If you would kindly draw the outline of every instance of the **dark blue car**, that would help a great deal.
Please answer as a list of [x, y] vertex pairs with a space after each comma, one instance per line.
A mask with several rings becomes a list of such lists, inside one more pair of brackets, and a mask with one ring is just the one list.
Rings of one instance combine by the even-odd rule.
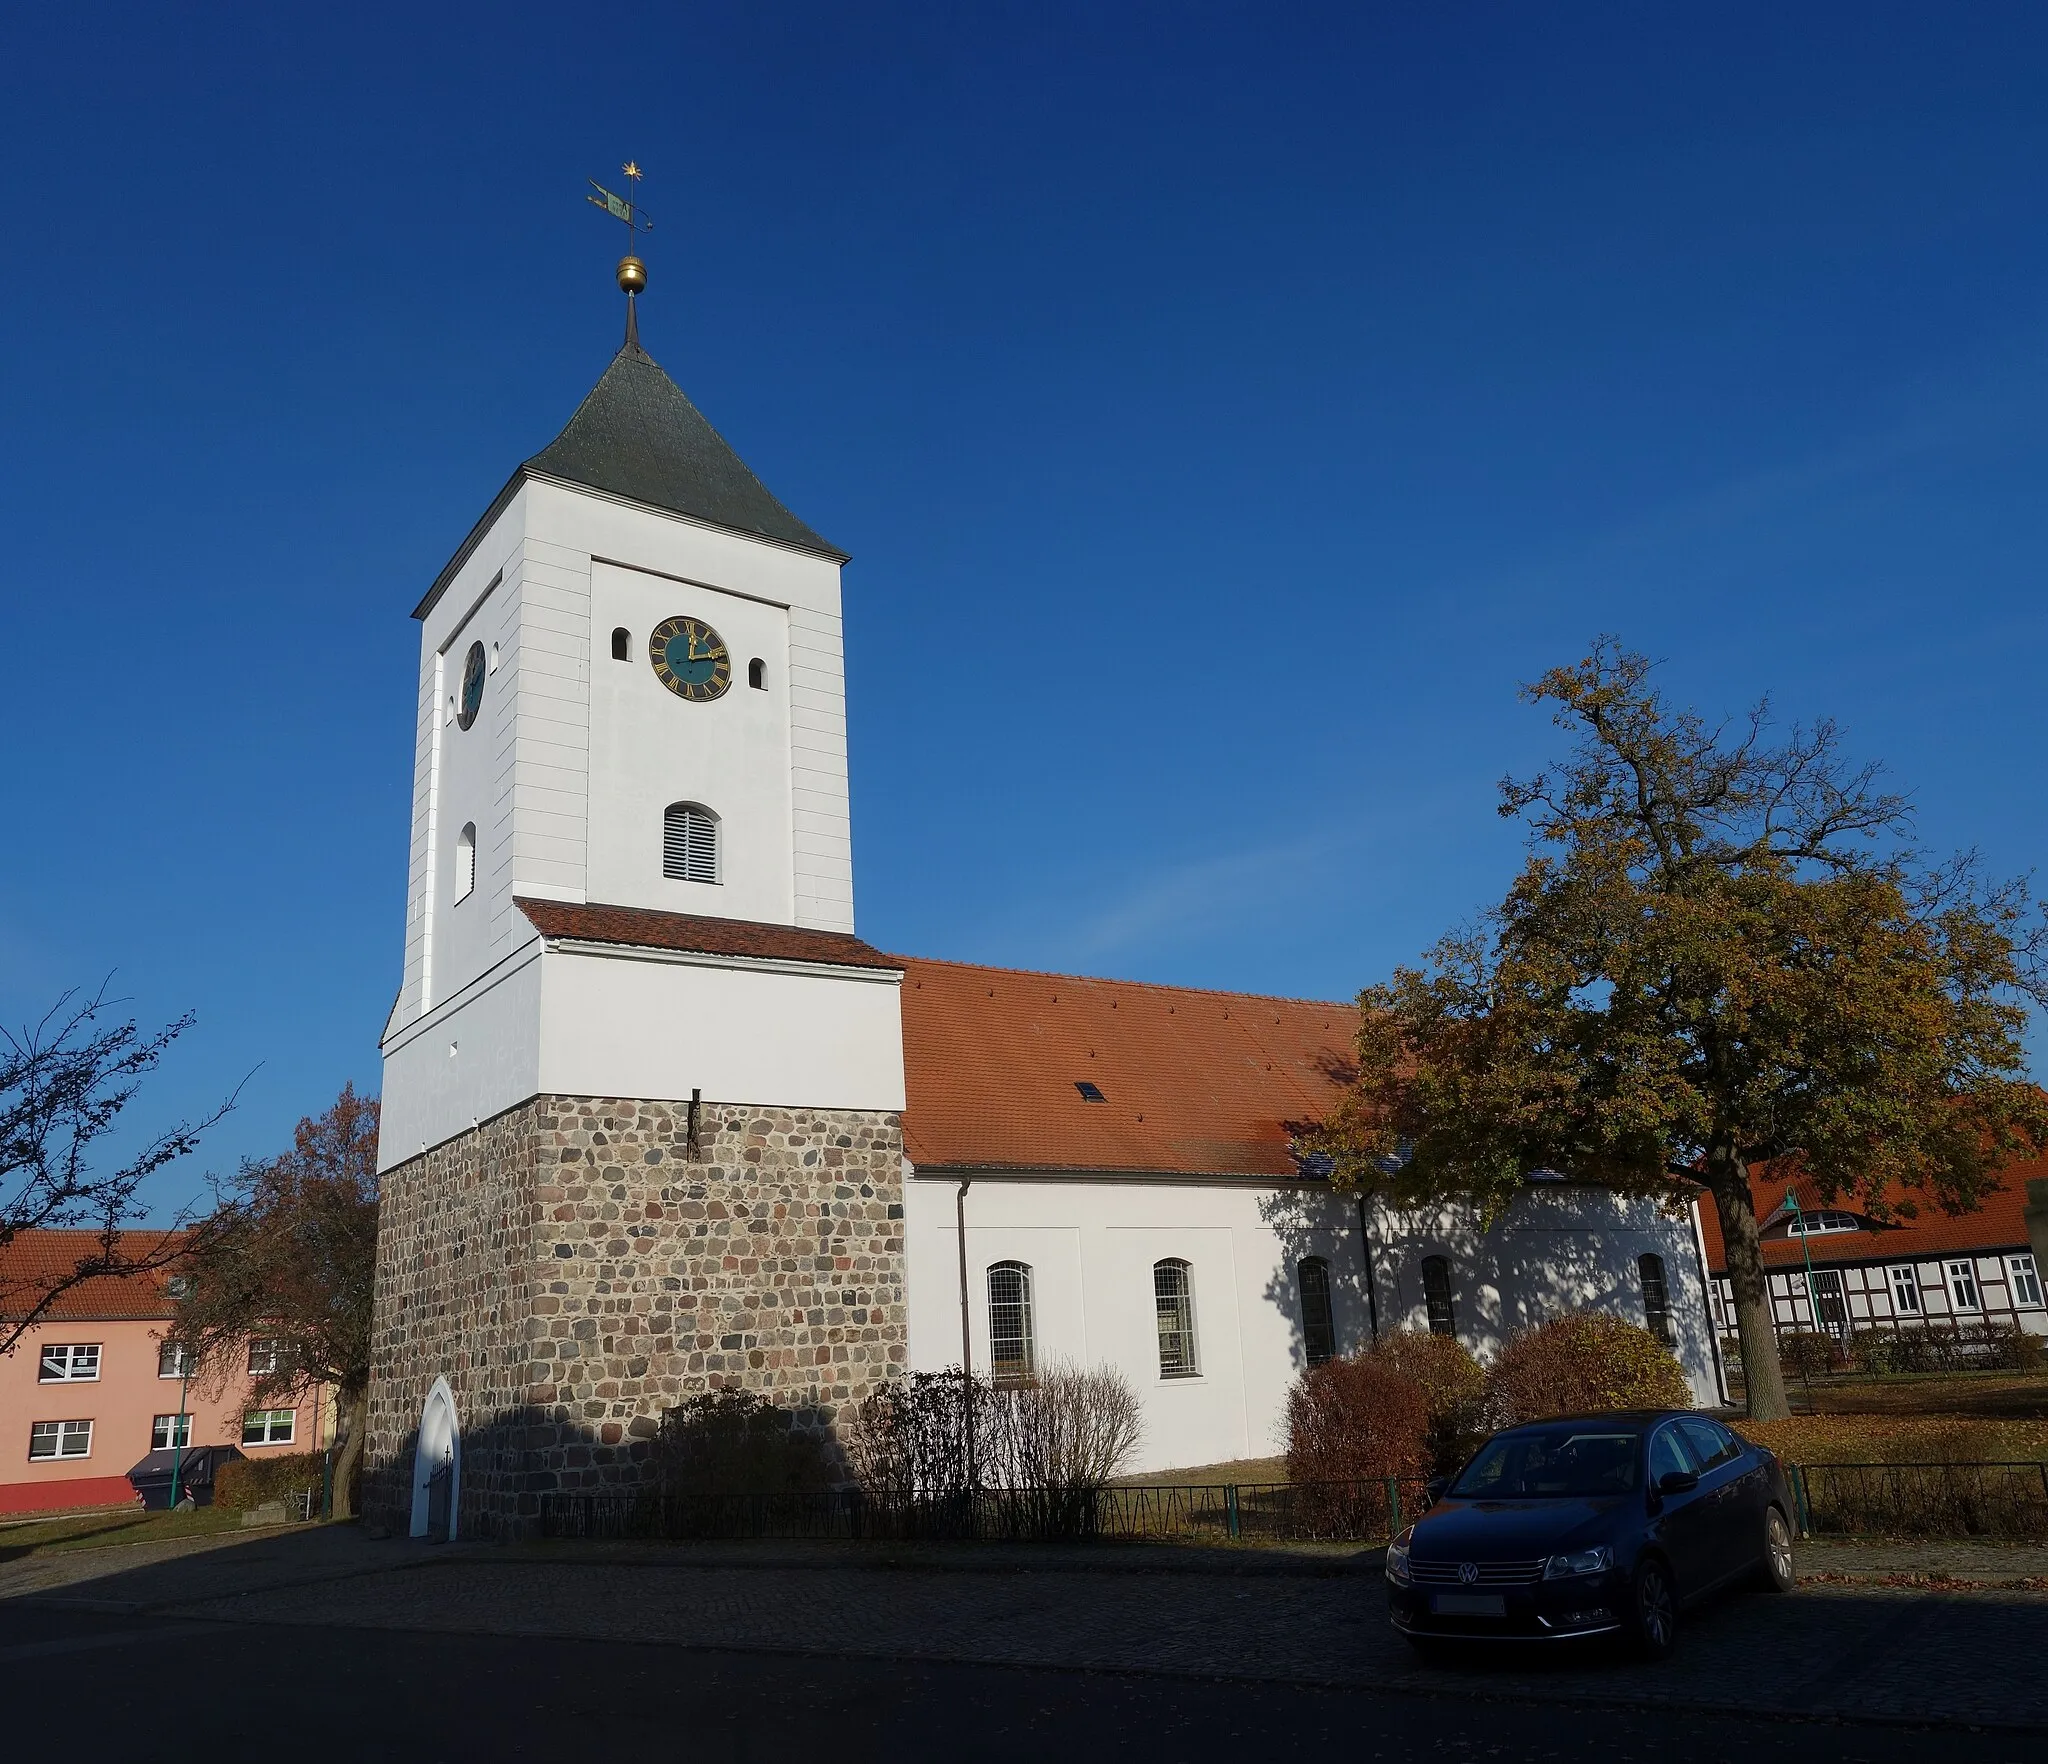
[[1653, 1659], [1674, 1646], [1679, 1608], [1721, 1587], [1753, 1577], [1775, 1591], [1793, 1587], [1793, 1502], [1783, 1468], [1773, 1453], [1744, 1441], [1714, 1419], [1690, 1412], [1632, 1411], [1542, 1421], [1501, 1431], [1487, 1441], [1386, 1553], [1390, 1613], [1396, 1627], [1422, 1650], [1468, 1641], [1554, 1641], [1619, 1635]]

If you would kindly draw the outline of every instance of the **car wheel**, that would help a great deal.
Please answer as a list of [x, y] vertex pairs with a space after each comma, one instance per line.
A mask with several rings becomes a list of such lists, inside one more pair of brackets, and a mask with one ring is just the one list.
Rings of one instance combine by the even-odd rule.
[[1784, 1514], [1777, 1506], [1767, 1509], [1764, 1525], [1764, 1583], [1767, 1590], [1778, 1593], [1790, 1592], [1797, 1586], [1791, 1531]]
[[1661, 1660], [1669, 1656], [1676, 1645], [1678, 1601], [1674, 1583], [1668, 1567], [1656, 1557], [1646, 1557], [1639, 1566], [1634, 1579], [1630, 1628], [1635, 1653], [1646, 1660]]

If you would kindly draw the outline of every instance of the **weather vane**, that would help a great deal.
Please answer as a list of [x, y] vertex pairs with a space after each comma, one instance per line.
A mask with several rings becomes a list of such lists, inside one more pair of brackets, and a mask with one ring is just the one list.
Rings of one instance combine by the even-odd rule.
[[[647, 285], [646, 266], [637, 252], [638, 234], [653, 231], [653, 223], [637, 202], [621, 197], [593, 180], [588, 180], [596, 193], [585, 199], [626, 225], [629, 239], [628, 251], [616, 268], [617, 285], [628, 297], [627, 340], [629, 346], [638, 347], [636, 306], [635, 298]], [[628, 160], [621, 169], [635, 191], [643, 174], [636, 161]]]

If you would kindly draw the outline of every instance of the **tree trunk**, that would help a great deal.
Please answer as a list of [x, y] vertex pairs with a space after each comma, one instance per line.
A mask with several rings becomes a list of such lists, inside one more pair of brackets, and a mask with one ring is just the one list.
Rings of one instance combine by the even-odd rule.
[[360, 1387], [344, 1388], [336, 1393], [336, 1410], [341, 1429], [333, 1472], [332, 1497], [334, 1519], [341, 1520], [355, 1517], [352, 1489], [355, 1472], [363, 1456], [367, 1426], [367, 1384]]
[[1758, 1229], [1745, 1164], [1733, 1144], [1717, 1141], [1708, 1150], [1707, 1179], [1717, 1207], [1728, 1274], [1732, 1288], [1749, 1417], [1762, 1421], [1785, 1419], [1790, 1413], [1772, 1318], [1767, 1276], [1762, 1259]]

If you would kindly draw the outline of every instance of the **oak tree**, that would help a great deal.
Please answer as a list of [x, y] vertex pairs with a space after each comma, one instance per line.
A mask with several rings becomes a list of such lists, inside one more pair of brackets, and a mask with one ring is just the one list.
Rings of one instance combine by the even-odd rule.
[[[291, 1150], [262, 1162], [247, 1162], [222, 1191], [215, 1211], [196, 1228], [172, 1332], [192, 1353], [202, 1382], [218, 1388], [247, 1371], [254, 1372], [253, 1402], [298, 1401], [320, 1386], [334, 1389], [338, 1416], [333, 1480], [336, 1517], [351, 1517], [353, 1481], [365, 1443], [377, 1231], [377, 1146], [379, 1103], [346, 1086], [324, 1114], [299, 1121]], [[269, 1352], [246, 1358], [251, 1340], [265, 1342]]]
[[1554, 770], [1501, 784], [1499, 812], [1528, 826], [1529, 854], [1503, 902], [1361, 997], [1360, 1074], [1338, 1111], [1308, 1140], [1344, 1185], [1409, 1200], [1464, 1195], [1497, 1216], [1533, 1171], [1558, 1171], [1634, 1193], [1671, 1195], [1674, 1179], [1705, 1184], [1719, 1213], [1751, 1414], [1764, 1419], [1787, 1414], [1750, 1184], [1751, 1169], [1809, 1175], [1825, 1199], [1851, 1197], [1872, 1215], [1972, 1208], [2003, 1165], [2048, 1143], [2048, 1099], [2027, 1079], [2022, 1042], [2029, 1000], [2041, 1001], [2039, 926], [2023, 883], [1986, 884], [1972, 856], [1931, 864], [1912, 844], [1909, 802], [1882, 787], [1878, 767], [1850, 763], [1832, 722], [1777, 730], [1765, 702], [1734, 724], [1713, 726], [1658, 693], [1647, 660], [1604, 638], [1583, 661], [1553, 670], [1523, 691], [1577, 739]]

